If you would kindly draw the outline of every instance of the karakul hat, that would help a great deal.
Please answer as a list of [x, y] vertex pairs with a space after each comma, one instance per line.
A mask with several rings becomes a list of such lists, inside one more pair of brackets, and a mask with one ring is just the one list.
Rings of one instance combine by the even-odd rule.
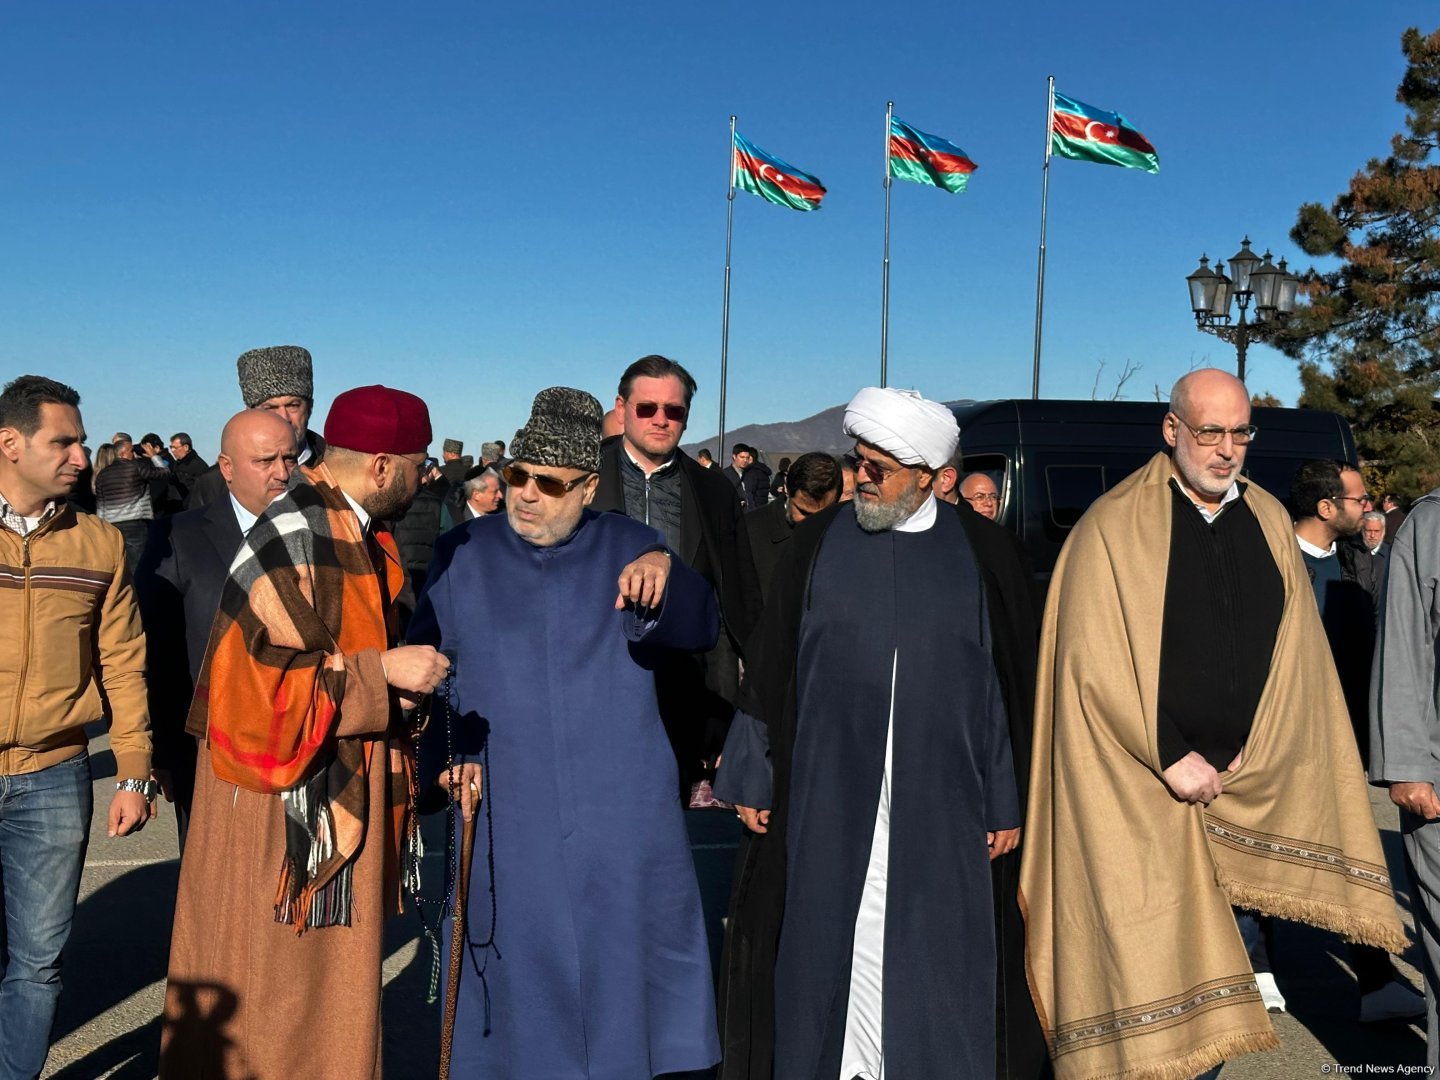
[[442, 448], [442, 452], [451, 453], [458, 455], [462, 454], [463, 446], [462, 440], [448, 438], [443, 441]]
[[402, 454], [426, 452], [433, 436], [427, 406], [419, 397], [404, 391], [379, 385], [372, 385], [348, 390], [335, 399], [326, 418], [323, 434], [326, 442], [337, 447], [370, 454]]
[[589, 472], [598, 472], [602, 422], [604, 411], [599, 401], [587, 392], [566, 387], [552, 387], [538, 392], [533, 402], [531, 415], [525, 426], [517, 431], [511, 446], [513, 460], [531, 464], [580, 469]]
[[279, 396], [294, 396], [313, 401], [313, 379], [311, 354], [305, 348], [292, 345], [282, 345], [251, 350], [241, 355], [237, 361], [239, 384], [243, 400], [247, 408], [253, 408], [268, 399]]

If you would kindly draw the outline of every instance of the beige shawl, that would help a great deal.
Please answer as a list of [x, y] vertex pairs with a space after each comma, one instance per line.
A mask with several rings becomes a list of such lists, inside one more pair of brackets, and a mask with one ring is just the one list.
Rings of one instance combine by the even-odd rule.
[[1285, 600], [1269, 674], [1240, 767], [1222, 776], [1225, 791], [1208, 809], [1173, 799], [1159, 774], [1156, 738], [1158, 679], [1172, 507], [1170, 458], [1163, 452], [1096, 502], [1074, 530], [1057, 563], [1044, 616], [1035, 711], [1035, 740], [1020, 897], [1027, 922], [1027, 972], [1059, 1078], [1189, 1078], [1230, 1057], [1278, 1045], [1231, 913], [1232, 904], [1335, 931], [1348, 939], [1399, 952], [1405, 944], [1345, 704], [1289, 517], [1276, 500], [1252, 484], [1244, 492], [1283, 577]]

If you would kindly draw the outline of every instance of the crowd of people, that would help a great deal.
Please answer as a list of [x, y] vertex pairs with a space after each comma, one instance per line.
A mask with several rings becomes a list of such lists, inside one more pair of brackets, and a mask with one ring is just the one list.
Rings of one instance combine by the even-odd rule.
[[[1244, 384], [1216, 369], [1191, 372], [1174, 387], [1150, 463], [1102, 496], [1072, 530], [1042, 601], [1023, 544], [1002, 525], [1003, 476], [964, 471], [954, 414], [912, 390], [862, 388], [844, 409], [848, 454], [804, 453], [770, 468], [753, 446], [733, 444], [728, 466], [679, 449], [698, 385], [681, 363], [652, 354], [622, 371], [612, 405], [568, 386], [541, 390], [511, 443], [484, 442], [477, 461], [447, 438], [437, 460], [427, 404], [404, 390], [368, 385], [339, 393], [316, 433], [311, 355], [295, 345], [247, 351], [237, 362], [241, 402], [208, 466], [187, 434], [113, 437], [89, 457], [77, 391], [41, 375], [16, 378], [0, 395], [0, 594], [16, 644], [0, 662], [13, 719], [0, 733], [0, 1079], [38, 1077], [44, 1066], [85, 853], [93, 798], [86, 724], [106, 720], [117, 772], [106, 832], [130, 836], [154, 816], [160, 794], [175, 807], [182, 856], [162, 1020], [161, 1077], [380, 1077], [383, 924], [409, 907], [445, 957], [441, 1075], [492, 1079], [695, 1080], [1216, 1077], [1227, 1059], [1278, 1044], [1269, 1014], [1287, 1008], [1271, 959], [1275, 918], [1332, 930], [1349, 944], [1361, 1022], [1429, 1015], [1429, 1064], [1440, 1063], [1436, 1008], [1440, 905], [1437, 679], [1440, 494], [1378, 512], [1353, 465], [1319, 460], [1299, 469], [1285, 506], [1241, 474], [1255, 430]], [[1426, 965], [1422, 999], [1388, 959], [1406, 946], [1361, 762], [1399, 807]], [[718, 968], [713, 963], [685, 815], [730, 813], [739, 845]], [[447, 872], [439, 886], [421, 875], [420, 813], [445, 813]]]

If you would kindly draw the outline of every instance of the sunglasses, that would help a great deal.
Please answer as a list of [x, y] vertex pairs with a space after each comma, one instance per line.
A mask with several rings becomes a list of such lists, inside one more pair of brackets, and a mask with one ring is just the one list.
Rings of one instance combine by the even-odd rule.
[[588, 479], [591, 474], [586, 473], [570, 481], [565, 481], [553, 476], [533, 473], [513, 464], [504, 467], [502, 474], [507, 485], [521, 491], [533, 479], [540, 493], [553, 498], [561, 497]]
[[636, 416], [642, 419], [648, 419], [654, 417], [658, 411], [663, 411], [665, 418], [670, 421], [678, 423], [684, 421], [688, 414], [688, 409], [684, 406], [672, 404], [659, 405], [653, 402], [640, 402], [632, 406]]

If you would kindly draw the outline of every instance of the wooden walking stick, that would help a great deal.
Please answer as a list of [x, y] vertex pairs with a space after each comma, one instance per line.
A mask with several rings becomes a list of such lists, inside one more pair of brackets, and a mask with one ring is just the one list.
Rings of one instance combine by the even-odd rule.
[[448, 978], [444, 1000], [439, 1063], [439, 1080], [449, 1080], [452, 1049], [459, 988], [466, 945], [468, 894], [475, 837], [477, 806], [469, 819], [463, 821], [460, 860], [455, 890]]

